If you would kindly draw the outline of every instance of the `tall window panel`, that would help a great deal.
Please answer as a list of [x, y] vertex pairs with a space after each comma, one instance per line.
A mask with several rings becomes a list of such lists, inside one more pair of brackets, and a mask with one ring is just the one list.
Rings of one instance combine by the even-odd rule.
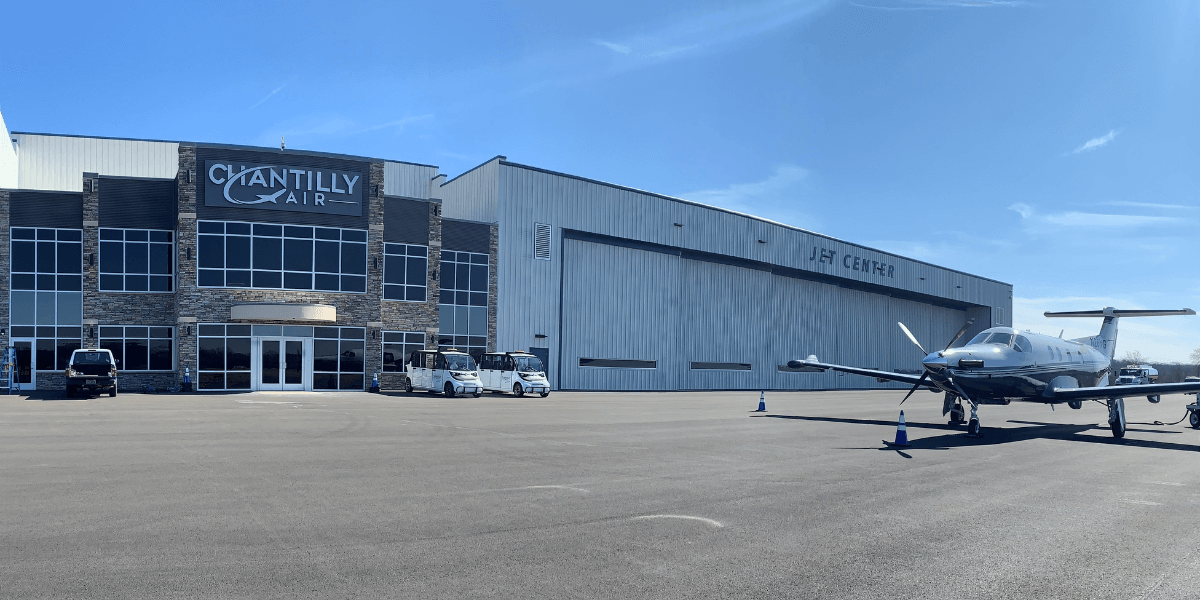
[[365, 364], [365, 329], [346, 327], [314, 327], [313, 388], [317, 390], [365, 390], [364, 382]]
[[174, 291], [174, 231], [122, 229], [101, 229], [99, 233], [100, 238], [99, 267], [99, 287], [101, 291], [122, 292], [157, 292], [168, 293]]
[[229, 325], [213, 324], [199, 324], [198, 329], [198, 390], [251, 390], [251, 325], [233, 324]]
[[173, 328], [168, 326], [99, 326], [99, 342], [101, 348], [110, 350], [115, 358], [119, 359], [118, 367], [121, 372], [142, 371], [170, 371], [174, 369]]
[[478, 253], [443, 251], [441, 255], [439, 322], [439, 346], [443, 348], [454, 347], [470, 354], [478, 361], [486, 350], [487, 336], [488, 274], [488, 255]]
[[82, 231], [75, 229], [10, 228], [10, 338], [35, 338], [33, 363], [36, 370], [45, 371], [65, 369], [72, 351], [81, 347], [82, 327]]
[[406, 359], [414, 351], [424, 349], [424, 334], [420, 332], [383, 332], [382, 357], [383, 372], [404, 372]]
[[367, 232], [363, 230], [234, 222], [200, 221], [198, 225], [198, 286], [205, 287], [310, 290], [337, 292], [366, 293], [366, 248]]
[[427, 298], [427, 280], [428, 250], [427, 246], [386, 243], [384, 249], [384, 300], [391, 300], [417, 302], [425, 302]]

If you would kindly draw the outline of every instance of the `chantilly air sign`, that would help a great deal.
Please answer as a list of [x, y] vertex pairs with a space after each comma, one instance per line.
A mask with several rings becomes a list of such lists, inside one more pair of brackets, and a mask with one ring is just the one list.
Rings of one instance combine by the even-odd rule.
[[250, 164], [233, 161], [205, 161], [205, 206], [294, 211], [337, 215], [362, 216], [363, 173], [327, 169], [305, 168], [294, 168], [286, 166]]

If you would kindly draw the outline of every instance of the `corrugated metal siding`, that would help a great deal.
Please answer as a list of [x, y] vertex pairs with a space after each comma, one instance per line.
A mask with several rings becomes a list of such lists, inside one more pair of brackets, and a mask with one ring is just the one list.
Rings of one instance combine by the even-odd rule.
[[131, 228], [171, 230], [175, 229], [177, 212], [176, 183], [174, 179], [139, 179], [100, 177], [98, 190], [99, 212], [99, 223], [101, 227]]
[[460, 221], [443, 217], [442, 224], [442, 243], [444, 249], [488, 254], [490, 250], [490, 226], [486, 224]]
[[82, 229], [82, 193], [14, 191], [10, 193], [10, 226], [19, 227], [37, 227]]
[[[992, 307], [1004, 307], [1004, 324], [1011, 323], [1011, 286], [735, 214], [674, 201], [647, 194], [501, 163], [494, 182], [485, 177], [486, 164], [443, 186], [444, 214], [459, 216], [493, 207], [500, 229], [497, 347], [518, 348], [549, 344], [552, 365], [557, 364], [561, 343], [573, 344], [572, 316], [564, 315], [561, 336], [559, 313], [584, 300], [568, 296], [568, 283], [582, 290], [588, 277], [598, 282], [623, 280], [623, 266], [608, 260], [603, 269], [564, 264], [564, 228], [743, 258], [855, 282], [878, 293], [867, 293], [821, 282], [752, 273], [736, 275], [754, 287], [769, 279], [771, 292], [756, 300], [763, 314], [770, 315], [776, 328], [760, 333], [780, 350], [767, 359], [752, 358], [757, 385], [774, 389], [799, 389], [876, 386], [872, 378], [777, 372], [787, 359], [816, 354], [822, 359], [883, 368], [919, 369], [920, 355], [894, 323], [903, 320], [924, 343], [943, 346], [965, 321], [964, 311], [887, 297], [899, 290], [935, 296], [985, 308], [969, 310], [973, 314], [990, 313]], [[547, 223], [553, 227], [551, 261], [533, 259], [533, 223]], [[843, 255], [895, 265], [894, 277], [888, 278], [846, 268]], [[835, 252], [833, 265], [810, 260], [814, 246]], [[636, 330], [657, 328], [656, 320], [642, 321], [640, 317], [621, 322]], [[744, 372], [703, 376], [729, 379], [731, 387]], [[668, 271], [644, 274], [651, 281], [674, 276]], [[705, 280], [713, 265], [694, 270], [700, 280]], [[564, 382], [579, 381], [577, 374], [563, 373]], [[995, 323], [978, 323], [969, 334]], [[717, 308], [730, 298], [705, 303]], [[711, 340], [708, 344], [725, 344], [729, 338]], [[537, 333], [549, 336], [544, 342], [534, 338]], [[671, 342], [682, 343], [679, 331]]]
[[106, 139], [17, 133], [12, 135], [18, 145], [18, 187], [22, 189], [53, 190], [82, 192], [82, 173], [89, 172], [112, 176], [170, 179], [176, 176], [178, 169], [178, 143]]
[[[821, 283], [782, 277], [758, 270], [679, 258], [674, 255], [566, 239], [564, 251], [561, 387], [569, 389], [778, 389], [897, 388], [905, 385], [829, 373], [794, 373], [777, 371], [789, 360], [814, 354], [823, 360], [845, 364], [920, 373], [922, 355], [895, 324], [903, 321], [927, 348], [943, 347], [966, 319], [965, 312]], [[656, 370], [579, 368], [580, 357], [657, 360]], [[690, 369], [692, 361], [751, 363], [751, 371]]]
[[384, 165], [384, 194], [387, 195], [426, 199], [431, 197], [430, 192], [430, 182], [432, 178], [438, 175], [438, 167], [386, 161]]
[[489, 222], [497, 222], [497, 202], [499, 190], [498, 178], [500, 170], [500, 160], [497, 158], [461, 175], [441, 186], [436, 195], [443, 200], [443, 215], [452, 218]]
[[[198, 182], [196, 188], [196, 206], [198, 219], [205, 220], [238, 221], [294, 224], [363, 229], [367, 229], [369, 221], [369, 162], [284, 152], [256, 151], [244, 151], [215, 147], [198, 146], [197, 151]], [[257, 210], [253, 208], [233, 208], [205, 206], [205, 177], [204, 166], [208, 160], [222, 160], [260, 164], [274, 164], [361, 172], [364, 184], [359, 186], [362, 205], [362, 214], [360, 217], [289, 211]]]
[[408, 243], [428, 245], [429, 239], [429, 212], [430, 206], [428, 202], [398, 198], [384, 198], [384, 242]]

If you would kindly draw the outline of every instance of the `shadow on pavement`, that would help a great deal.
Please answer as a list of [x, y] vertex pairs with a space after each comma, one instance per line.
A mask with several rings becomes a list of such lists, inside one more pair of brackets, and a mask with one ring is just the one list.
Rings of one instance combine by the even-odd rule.
[[[1133, 433], [1179, 434], [1184, 432], [1159, 429], [1140, 429], [1128, 428], [1124, 439], [1118, 439], [1110, 437], [1107, 425], [1093, 424], [1078, 425], [1011, 420], [1006, 422], [1025, 426], [1015, 428], [983, 428], [981, 437], [966, 436], [964, 427], [940, 423], [905, 422], [909, 433], [909, 446], [905, 451], [936, 450], [946, 450], [966, 446], [979, 446], [998, 445], [1037, 439], [1051, 439], [1107, 445], [1115, 445], [1196, 452], [1200, 450], [1200, 443], [1189, 444], [1133, 439], [1127, 436]], [[896, 426], [896, 421], [766, 414], [768, 415], [752, 415], [752, 418], [769, 418], [864, 425]], [[912, 429], [935, 430], [953, 432], [934, 436], [914, 439]], [[1104, 432], [1105, 436], [1081, 435], [1092, 431]], [[895, 448], [879, 448], [890, 451]]]

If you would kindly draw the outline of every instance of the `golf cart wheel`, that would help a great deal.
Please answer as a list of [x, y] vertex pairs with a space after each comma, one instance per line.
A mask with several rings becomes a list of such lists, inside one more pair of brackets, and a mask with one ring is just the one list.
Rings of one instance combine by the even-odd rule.
[[449, 382], [446, 382], [444, 386], [443, 392], [446, 397], [451, 398], [455, 397], [455, 393], [453, 385]]
[[408, 377], [404, 377], [404, 389], [407, 394], [412, 394], [414, 391], [411, 381]]
[[479, 398], [482, 396], [482, 392], [477, 392], [473, 394], [474, 399], [475, 398]]
[[548, 392], [549, 391], [540, 393], [540, 396], [543, 398], [547, 397], [551, 394]]
[[524, 390], [520, 384], [516, 383], [513, 387], [513, 392], [515, 396], [522, 397], [524, 396]]

